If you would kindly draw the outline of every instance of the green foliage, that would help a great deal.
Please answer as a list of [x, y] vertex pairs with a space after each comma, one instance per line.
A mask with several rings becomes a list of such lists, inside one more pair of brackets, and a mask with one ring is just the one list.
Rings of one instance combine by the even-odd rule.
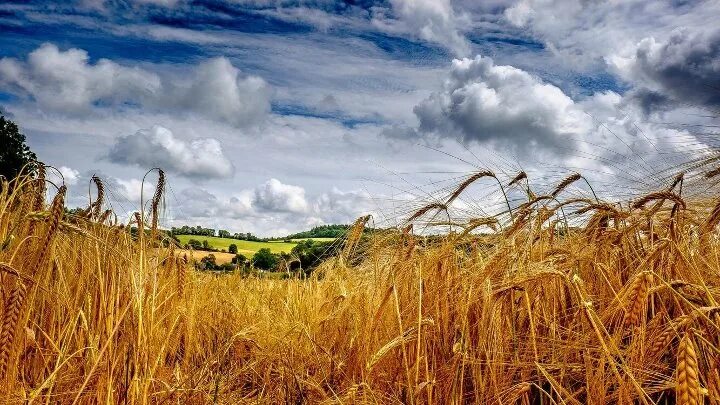
[[215, 256], [213, 254], [209, 254], [201, 259], [200, 262], [200, 269], [210, 270], [214, 270], [217, 265]]
[[232, 263], [241, 265], [245, 263], [247, 261], [247, 257], [242, 254], [236, 254], [236, 256], [232, 259]]
[[16, 177], [25, 165], [36, 160], [36, 156], [25, 143], [26, 138], [19, 130], [16, 124], [0, 115], [0, 153], [0, 174], [10, 180]]
[[204, 228], [200, 226], [190, 227], [192, 226], [184, 226], [179, 228], [175, 227], [172, 227], [170, 232], [175, 235], [185, 235], [208, 236], [215, 236], [216, 230], [208, 228]]
[[[324, 242], [312, 240], [305, 240], [297, 244], [291, 251], [291, 256], [298, 260], [293, 263], [293, 267], [299, 266], [305, 275], [309, 275], [322, 261], [336, 254], [339, 248], [339, 244], [332, 242]], [[293, 270], [297, 270], [297, 268], [293, 268]]]
[[279, 255], [272, 253], [269, 248], [262, 248], [254, 254], [252, 259], [252, 263], [254, 267], [265, 270], [269, 270], [275, 268], [279, 261]]
[[228, 252], [232, 254], [237, 254], [238, 252], [238, 248], [236, 244], [230, 244], [228, 248]]
[[190, 239], [187, 243], [188, 247], [189, 247], [195, 250], [201, 250], [203, 246], [203, 244], [198, 240], [194, 239]]
[[[193, 227], [185, 225], [181, 227], [172, 227], [170, 232], [175, 235], [191, 235], [212, 237], [216, 236], [216, 229], [204, 228], [198, 225]], [[236, 233], [232, 234], [226, 230], [217, 230], [217, 236], [223, 238], [251, 241], [264, 241], [269, 240], [266, 238], [260, 238], [250, 233]]]
[[289, 235], [283, 239], [296, 239], [319, 238], [337, 238], [343, 236], [349, 229], [350, 225], [332, 224], [334, 225], [324, 225], [315, 227], [308, 231], [305, 231]]
[[198, 250], [219, 251], [223, 249], [228, 250], [230, 244], [237, 244], [238, 252], [250, 257], [261, 248], [268, 248], [274, 253], [289, 252], [298, 242], [287, 243], [279, 242], [266, 242], [239, 240], [215, 237], [196, 236], [185, 235], [173, 235], [180, 240], [180, 246], [185, 246], [190, 239], [195, 239], [201, 242], [207, 239], [210, 249], [195, 249]]

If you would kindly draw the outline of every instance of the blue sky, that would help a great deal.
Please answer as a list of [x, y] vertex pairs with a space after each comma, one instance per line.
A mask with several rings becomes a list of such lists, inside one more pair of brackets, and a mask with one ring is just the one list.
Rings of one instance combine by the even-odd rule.
[[[170, 179], [164, 225], [195, 224], [274, 236], [323, 223], [346, 222], [370, 212], [380, 224], [392, 224], [415, 205], [437, 197], [467, 172], [488, 167], [509, 178], [522, 169], [534, 174], [539, 188], [576, 169], [623, 197], [612, 185], [624, 178], [626, 192], [667, 180], [661, 170], [709, 151], [714, 137], [696, 128], [710, 128], [720, 106], [720, 33], [715, 25], [720, 9], [714, 1], [592, 2], [565, 0], [496, 0], [487, 2], [438, 0], [343, 1], [324, 0], [133, 0], [115, 1], [89, 0], [74, 2], [2, 2], [0, 12], [0, 109], [18, 122], [41, 159], [61, 169], [77, 205], [86, 204], [89, 176], [100, 174], [112, 191], [112, 205], [122, 216], [139, 206], [141, 179], [148, 167], [165, 167]], [[498, 196], [481, 188], [456, 204], [457, 216], [470, 216], [496, 208]]]

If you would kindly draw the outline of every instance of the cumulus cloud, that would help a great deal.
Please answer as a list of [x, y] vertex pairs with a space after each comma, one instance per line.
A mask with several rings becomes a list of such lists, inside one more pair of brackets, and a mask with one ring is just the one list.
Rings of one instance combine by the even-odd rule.
[[267, 84], [261, 77], [244, 75], [224, 57], [210, 59], [181, 74], [157, 73], [143, 68], [124, 66], [107, 59], [101, 59], [92, 64], [86, 51], [74, 48], [63, 51], [53, 44], [46, 43], [30, 53], [25, 61], [14, 58], [0, 58], [0, 88], [35, 102], [43, 110], [65, 114], [82, 115], [96, 109], [110, 106], [123, 109], [138, 108], [155, 112], [184, 112], [197, 114], [237, 126], [254, 125], [264, 118], [270, 109], [270, 92]]
[[654, 37], [644, 38], [627, 55], [617, 55], [609, 59], [611, 63], [623, 78], [635, 84], [637, 95], [647, 109], [667, 103], [670, 99], [690, 104], [712, 108], [720, 107], [720, 29], [716, 29], [712, 32], [694, 34], [686, 30], [675, 31], [666, 41], [657, 41]]
[[307, 197], [305, 189], [299, 186], [285, 184], [276, 179], [271, 179], [255, 187], [234, 192], [229, 196], [220, 196], [200, 187], [187, 188], [179, 192], [176, 204], [169, 206], [171, 224], [198, 224], [230, 230], [236, 232], [259, 232], [263, 235], [273, 235], [280, 236], [317, 225], [337, 223], [350, 223], [362, 215], [375, 213], [373, 201], [368, 193], [361, 191], [344, 191], [334, 188], [313, 197]]
[[124, 198], [131, 202], [139, 202], [142, 196], [143, 197], [147, 198], [152, 195], [152, 191], [147, 191], [155, 187], [150, 183], [146, 182], [144, 186], [142, 180], [138, 179], [122, 179], [116, 178], [115, 181], [120, 187], [117, 189]]
[[605, 1], [563, 0], [520, 0], [505, 9], [504, 14], [507, 21], [530, 32], [534, 37], [544, 42], [549, 50], [562, 58], [564, 63], [578, 67], [603, 66], [605, 58], [645, 37], [652, 36], [663, 41], [675, 27], [692, 27], [699, 30], [716, 25], [716, 17], [720, 11], [720, 3], [714, 1], [680, 2], [673, 0], [646, 1], [642, 0]]
[[442, 90], [433, 94], [413, 109], [420, 122], [419, 133], [454, 137], [463, 142], [475, 141], [496, 144], [515, 150], [526, 151], [572, 145], [575, 141], [574, 136], [586, 133], [592, 126], [590, 118], [561, 90], [520, 69], [510, 66], [496, 66], [491, 58], [478, 56], [473, 59], [454, 60]]
[[361, 190], [343, 191], [334, 187], [331, 191], [323, 193], [317, 197], [313, 205], [313, 210], [319, 217], [321, 223], [348, 223], [353, 221], [363, 215], [374, 213], [377, 208], [374, 204], [370, 194]]
[[156, 74], [137, 68], [125, 67], [103, 58], [94, 64], [89, 64], [89, 56], [86, 51], [75, 48], [62, 52], [54, 44], [45, 44], [29, 54], [26, 62], [13, 58], [0, 58], [0, 84], [11, 92], [31, 97], [41, 108], [66, 113], [75, 113], [86, 112], [96, 103], [116, 104], [141, 101], [150, 95], [158, 93], [161, 87], [160, 79]]
[[57, 170], [49, 169], [47, 173], [48, 179], [58, 186], [63, 183], [68, 186], [73, 186], [77, 184], [80, 177], [79, 171], [65, 166], [60, 166]]
[[284, 212], [303, 213], [308, 211], [308, 203], [305, 197], [305, 191], [302, 187], [285, 184], [273, 178], [256, 188], [254, 194], [253, 205], [261, 210], [268, 211]]
[[257, 76], [245, 76], [224, 57], [218, 57], [205, 62], [196, 67], [192, 79], [188, 81], [182, 80], [167, 81], [165, 86], [167, 91], [163, 98], [154, 100], [154, 104], [200, 113], [208, 117], [221, 120], [239, 126], [256, 123], [269, 112], [270, 108], [269, 102], [270, 94], [268, 86], [264, 80]]
[[470, 46], [463, 33], [462, 27], [467, 27], [470, 22], [466, 15], [457, 13], [453, 8], [450, 0], [390, 0], [395, 19], [391, 19], [380, 11], [382, 9], [377, 9], [373, 19], [376, 26], [386, 31], [395, 32], [405, 31], [410, 34], [429, 42], [440, 44], [459, 56], [465, 55], [469, 52]]
[[134, 165], [144, 168], [158, 167], [194, 179], [224, 178], [232, 176], [234, 172], [234, 167], [228, 158], [224, 155], [222, 146], [218, 140], [212, 138], [196, 139], [187, 142], [176, 137], [169, 129], [159, 126], [155, 126], [150, 129], [140, 130], [133, 134], [119, 137], [111, 148], [107, 156], [109, 160], [115, 163]]

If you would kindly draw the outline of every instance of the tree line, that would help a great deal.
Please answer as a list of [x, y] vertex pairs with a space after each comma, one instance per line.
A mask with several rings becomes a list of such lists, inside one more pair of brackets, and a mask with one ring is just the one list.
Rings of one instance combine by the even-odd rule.
[[235, 253], [231, 263], [218, 264], [215, 255], [211, 253], [196, 262], [195, 266], [198, 270], [227, 272], [234, 271], [240, 271], [244, 274], [251, 274], [260, 270], [265, 271], [284, 272], [286, 276], [305, 277], [309, 276], [324, 260], [337, 254], [341, 244], [328, 241], [304, 240], [293, 247], [289, 253], [274, 253], [268, 248], [261, 248], [250, 258], [231, 250], [230, 253]]
[[313, 227], [312, 229], [292, 234], [282, 237], [273, 237], [261, 238], [251, 233], [232, 233], [226, 230], [217, 230], [210, 228], [205, 228], [199, 225], [193, 226], [172, 227], [170, 231], [170, 235], [191, 235], [211, 237], [219, 237], [223, 238], [250, 241], [264, 242], [273, 241], [315, 238], [339, 238], [345, 235], [351, 225], [339, 224], [331, 224]]

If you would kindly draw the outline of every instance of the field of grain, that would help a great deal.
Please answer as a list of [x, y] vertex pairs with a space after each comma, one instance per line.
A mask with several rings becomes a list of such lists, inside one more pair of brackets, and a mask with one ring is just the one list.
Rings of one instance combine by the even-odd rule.
[[211, 254], [216, 258], [216, 264], [222, 264], [231, 263], [233, 258], [237, 255], [233, 254], [224, 252], [211, 252], [198, 250], [194, 250], [178, 249], [178, 255], [182, 256], [187, 255], [188, 259], [192, 258], [197, 261]]
[[415, 233], [413, 226], [442, 212], [473, 182], [494, 172], [472, 173], [443, 201], [429, 203], [408, 216], [407, 226], [361, 238], [365, 217], [351, 229], [339, 256], [324, 263], [309, 280], [244, 278], [239, 274], [220, 276], [194, 271], [170, 248], [159, 248], [157, 226], [163, 179], [147, 213], [137, 213], [133, 225], [146, 230], [134, 238], [126, 226], [110, 222], [104, 211], [102, 185], [98, 180], [98, 196], [83, 216], [63, 216], [64, 188], [50, 190], [54, 200], [46, 206], [44, 178], [24, 178], [2, 186], [0, 197], [0, 274], [2, 290], [0, 345], [0, 395], [5, 403], [238, 403], [509, 404], [720, 403], [720, 252], [717, 225], [720, 220], [718, 196], [687, 191], [720, 173], [702, 166], [656, 185], [656, 191], [617, 204], [593, 198], [564, 198], [566, 188], [582, 178], [576, 174], [547, 189], [528, 192], [528, 200], [495, 217], [478, 217], [452, 223], [454, 231], [427, 237]]
[[272, 253], [289, 253], [293, 247], [298, 244], [295, 242], [285, 242], [281, 241], [265, 242], [239, 240], [226, 238], [195, 235], [178, 235], [176, 236], [183, 247], [191, 238], [201, 242], [207, 240], [210, 247], [221, 250], [227, 251], [232, 243], [238, 246], [238, 252], [249, 257], [262, 248], [266, 248], [270, 249]]

